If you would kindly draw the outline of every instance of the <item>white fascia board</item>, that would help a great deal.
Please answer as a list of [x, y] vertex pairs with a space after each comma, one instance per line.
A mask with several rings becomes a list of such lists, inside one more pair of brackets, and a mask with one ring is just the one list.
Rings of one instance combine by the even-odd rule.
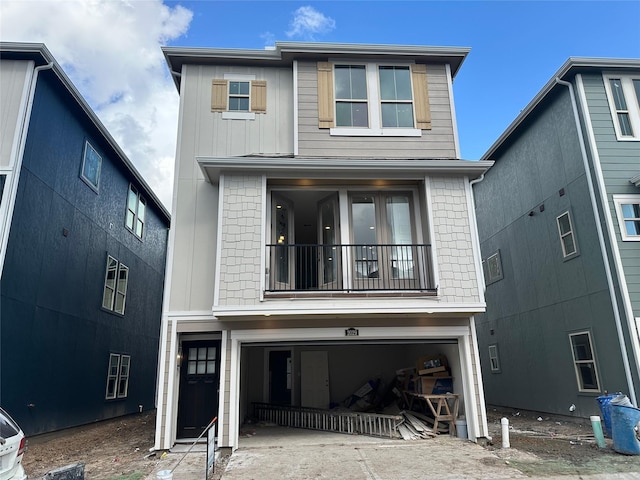
[[383, 300], [373, 300], [369, 299], [361, 304], [345, 306], [335, 305], [335, 299], [331, 299], [332, 305], [323, 304], [319, 302], [309, 303], [303, 305], [296, 302], [279, 303], [278, 305], [234, 306], [227, 306], [215, 308], [212, 313], [219, 319], [226, 317], [259, 317], [284, 316], [288, 317], [331, 316], [341, 315], [350, 316], [395, 315], [405, 315], [458, 314], [466, 316], [472, 314], [486, 312], [486, 305], [482, 303], [461, 303], [441, 305], [421, 305], [407, 306], [407, 299], [403, 298], [396, 307], [391, 305], [389, 299]]
[[339, 327], [323, 328], [297, 328], [230, 330], [231, 339], [241, 342], [246, 341], [256, 342], [275, 341], [284, 342], [288, 341], [329, 340], [342, 340], [346, 342], [366, 339], [371, 340], [397, 340], [419, 338], [459, 338], [469, 335], [469, 325], [458, 325], [454, 326], [425, 326], [403, 327], [392, 326], [388, 327], [358, 327], [358, 337], [345, 337], [344, 328]]
[[344, 178], [350, 174], [357, 175], [361, 178], [378, 178], [383, 175], [387, 178], [414, 178], [431, 173], [448, 173], [475, 176], [479, 176], [486, 171], [493, 165], [493, 161], [472, 161], [456, 159], [349, 158], [304, 158], [282, 157], [204, 157], [200, 156], [196, 159], [206, 179], [212, 183], [218, 183], [222, 173], [227, 171], [246, 172], [258, 172], [265, 175], [269, 178], [299, 178], [303, 177]]

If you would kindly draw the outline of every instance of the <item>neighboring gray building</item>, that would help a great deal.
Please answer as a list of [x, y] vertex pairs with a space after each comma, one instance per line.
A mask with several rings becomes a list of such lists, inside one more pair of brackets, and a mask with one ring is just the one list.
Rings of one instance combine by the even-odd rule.
[[179, 439], [196, 437], [215, 415], [218, 419], [218, 445], [237, 448], [240, 426], [256, 402], [325, 408], [342, 402], [371, 378], [394, 383], [396, 370], [414, 365], [419, 356], [441, 353], [448, 357], [453, 377], [453, 391], [460, 395], [471, 439], [487, 436], [482, 379], [477, 355], [474, 315], [485, 310], [481, 268], [470, 183], [492, 164], [459, 160], [452, 82], [467, 54], [467, 48], [299, 43], [277, 43], [273, 49], [254, 50], [166, 47], [164, 53], [180, 94], [179, 132], [175, 174], [173, 210], [161, 340], [156, 449], [168, 449]]
[[570, 58], [483, 156], [496, 162], [482, 181], [473, 185], [486, 284], [487, 313], [478, 317], [478, 333], [487, 403], [568, 415], [572, 404], [577, 405], [572, 415], [585, 416], [599, 412], [595, 398], [605, 392], [623, 391], [635, 404], [639, 393], [640, 352], [638, 334], [640, 307], [640, 59]]

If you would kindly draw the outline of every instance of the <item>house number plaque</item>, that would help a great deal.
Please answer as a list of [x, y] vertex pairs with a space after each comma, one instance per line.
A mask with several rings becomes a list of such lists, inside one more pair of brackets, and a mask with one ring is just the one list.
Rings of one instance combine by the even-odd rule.
[[345, 336], [350, 337], [354, 337], [359, 335], [359, 333], [358, 329], [352, 327], [345, 330]]

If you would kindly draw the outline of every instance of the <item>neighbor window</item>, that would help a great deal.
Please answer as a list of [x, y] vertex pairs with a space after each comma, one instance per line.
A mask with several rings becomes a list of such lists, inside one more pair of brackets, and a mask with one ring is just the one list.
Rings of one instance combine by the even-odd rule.
[[126, 398], [128, 394], [128, 389], [130, 365], [130, 355], [110, 354], [106, 391], [106, 399]]
[[101, 169], [102, 158], [101, 157], [88, 141], [85, 144], [81, 174], [81, 178], [91, 187], [97, 192], [98, 191]]
[[134, 186], [130, 185], [128, 194], [126, 218], [125, 222], [128, 229], [142, 240], [143, 235], [145, 218], [146, 201], [145, 200]]
[[226, 74], [222, 78], [212, 79], [211, 112], [222, 112], [222, 119], [255, 119], [255, 114], [266, 113], [266, 88], [267, 84], [265, 80], [256, 80], [254, 75]]
[[590, 332], [585, 331], [576, 333], [570, 334], [570, 340], [577, 381], [580, 391], [590, 392], [596, 392], [600, 391], [596, 365], [592, 347]]
[[640, 195], [614, 195], [613, 199], [615, 204], [621, 235], [623, 241], [640, 241]]
[[421, 64], [403, 65], [380, 65], [372, 63], [334, 64], [327, 62], [318, 62], [318, 119], [320, 128], [330, 128], [330, 135], [361, 136], [421, 136], [421, 130], [431, 128], [431, 122], [427, 83], [426, 66]]
[[103, 293], [103, 298], [102, 307], [120, 314], [124, 314], [127, 292], [129, 268], [111, 256], [108, 256], [105, 278]]
[[500, 372], [500, 365], [497, 345], [493, 344], [495, 345], [489, 345], [488, 350], [489, 348], [489, 353], [490, 367], [492, 372]]
[[488, 257], [485, 263], [485, 271], [486, 283], [489, 284], [496, 282], [502, 279], [503, 275], [501, 262], [500, 251], [498, 251]]
[[577, 248], [570, 213], [566, 212], [557, 217], [557, 224], [564, 258], [568, 258], [577, 255]]
[[620, 140], [640, 140], [640, 76], [605, 75], [604, 80], [617, 137]]

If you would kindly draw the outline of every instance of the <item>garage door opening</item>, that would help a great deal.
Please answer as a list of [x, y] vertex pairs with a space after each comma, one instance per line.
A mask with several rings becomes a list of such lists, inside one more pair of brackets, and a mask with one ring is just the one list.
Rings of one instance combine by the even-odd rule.
[[[463, 412], [463, 378], [457, 339], [431, 339], [427, 341], [386, 340], [348, 342], [328, 341], [277, 343], [243, 343], [241, 348], [239, 404], [240, 433], [254, 430], [257, 424], [268, 424], [344, 433], [370, 433], [384, 437], [389, 429], [393, 429], [394, 418], [402, 415], [403, 411], [414, 410], [419, 421], [426, 422], [422, 417], [434, 417], [427, 402], [412, 397], [408, 392], [454, 394], [456, 401], [434, 406], [441, 409], [443, 419], [446, 412], [459, 414]], [[422, 382], [418, 373], [420, 359], [442, 359], [429, 365], [432, 370]], [[443, 422], [435, 425], [435, 432], [446, 433], [452, 422]]]

